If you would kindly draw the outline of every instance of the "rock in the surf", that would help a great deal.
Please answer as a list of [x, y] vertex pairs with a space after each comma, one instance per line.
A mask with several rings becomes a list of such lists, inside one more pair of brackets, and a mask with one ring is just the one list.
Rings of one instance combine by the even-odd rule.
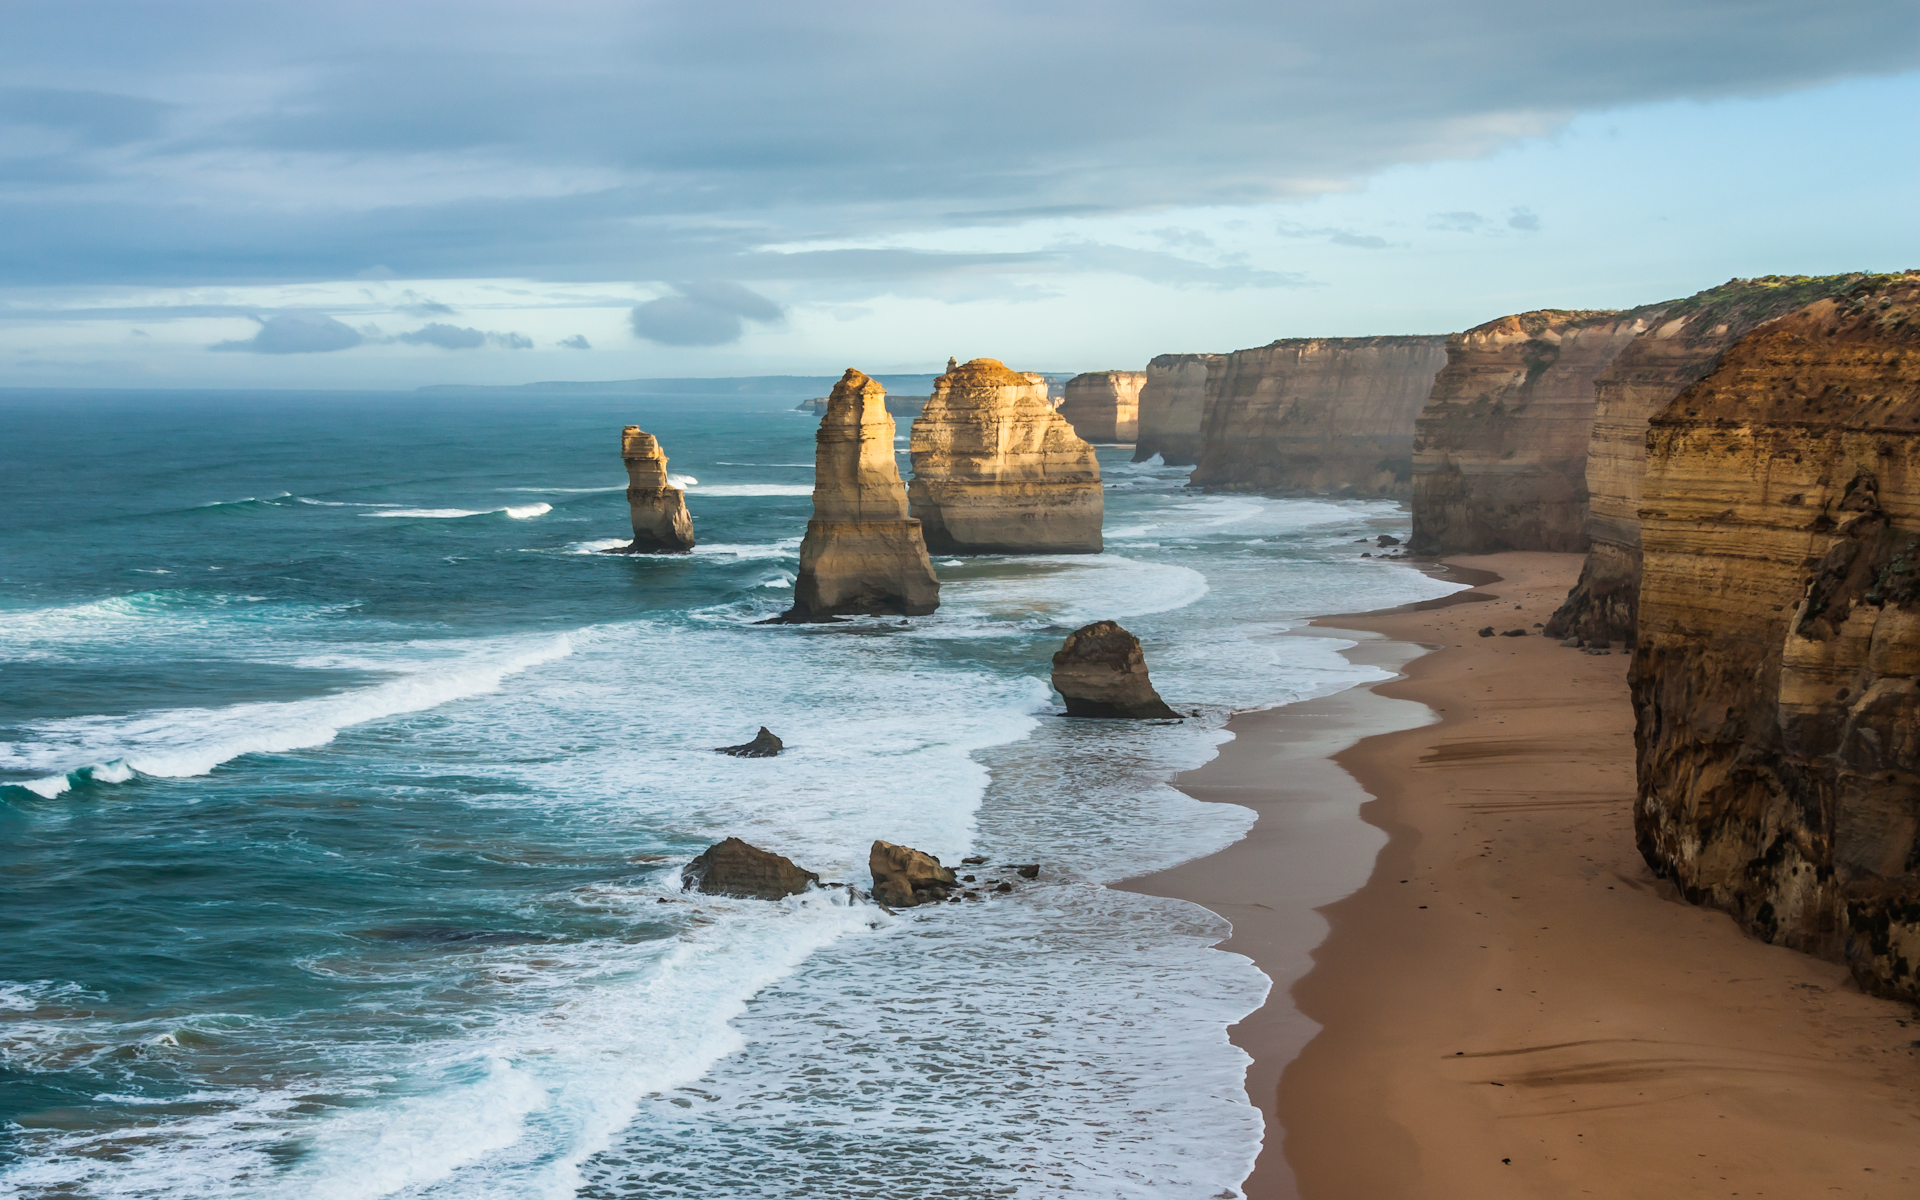
[[1177, 718], [1177, 714], [1163, 702], [1151, 684], [1140, 640], [1113, 621], [1099, 621], [1074, 631], [1052, 659], [1051, 685], [1064, 697], [1068, 716], [1107, 718]]
[[895, 908], [916, 906], [925, 903], [937, 903], [945, 899], [957, 884], [955, 872], [941, 865], [938, 859], [921, 851], [877, 839], [871, 847], [869, 865], [874, 882], [873, 897], [879, 903]]
[[803, 539], [793, 607], [781, 620], [788, 622], [822, 621], [844, 614], [928, 615], [938, 607], [939, 586], [917, 520], [910, 519], [895, 454], [895, 422], [886, 409], [884, 387], [855, 369], [848, 369], [833, 391], [817, 432], [814, 513]]
[[622, 456], [629, 478], [627, 493], [634, 537], [621, 553], [685, 553], [693, 548], [695, 540], [683, 490], [670, 485], [666, 469], [668, 459], [654, 436], [631, 424], [622, 430]]
[[785, 857], [753, 846], [736, 837], [728, 837], [693, 859], [683, 871], [683, 888], [707, 894], [774, 900], [802, 892], [819, 883], [818, 874], [802, 869]]
[[759, 730], [757, 736], [748, 742], [731, 746], [717, 748], [717, 752], [736, 757], [751, 758], [776, 757], [784, 748], [783, 741], [766, 727], [762, 726]]

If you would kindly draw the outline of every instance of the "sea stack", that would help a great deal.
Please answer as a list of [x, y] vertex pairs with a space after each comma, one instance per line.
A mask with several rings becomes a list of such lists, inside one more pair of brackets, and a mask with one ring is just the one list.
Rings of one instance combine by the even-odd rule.
[[1726, 349], [1760, 325], [1858, 285], [1867, 276], [1852, 274], [1821, 277], [1779, 276], [1735, 280], [1664, 306], [1661, 318], [1634, 339], [1594, 381], [1595, 411], [1586, 460], [1588, 553], [1579, 580], [1565, 604], [1546, 623], [1546, 633], [1554, 638], [1576, 637], [1584, 641], [1635, 641], [1641, 566], [1640, 512], [1648, 421], [1684, 389], [1711, 371]]
[[1660, 318], [1659, 305], [1629, 312], [1540, 310], [1503, 317], [1448, 338], [1446, 362], [1417, 421], [1413, 456], [1411, 549], [1417, 553], [1485, 553], [1508, 550], [1579, 552], [1587, 549], [1587, 455], [1595, 411], [1594, 381], [1631, 342]]
[[802, 543], [794, 604], [783, 620], [797, 622], [828, 620], [838, 615], [873, 614], [925, 615], [937, 609], [939, 589], [917, 519], [910, 519], [894, 450], [895, 424], [886, 409], [884, 387], [851, 367], [833, 389], [817, 433], [814, 511]]
[[1179, 715], [1162, 701], [1151, 684], [1140, 641], [1113, 621], [1099, 621], [1074, 631], [1052, 659], [1051, 685], [1065, 700], [1068, 716], [1100, 718], [1175, 718]]
[[1103, 494], [1095, 452], [1047, 402], [1045, 383], [1008, 369], [998, 360], [982, 358], [951, 368], [935, 381], [933, 394], [911, 428], [912, 481], [907, 491], [910, 515], [919, 521], [928, 551], [944, 554], [1098, 553], [1102, 550]]
[[1691, 901], [1728, 911], [1747, 930], [1769, 942], [1844, 961], [1864, 990], [1920, 1002], [1920, 568], [1920, 272], [1872, 279], [1757, 329], [1726, 351], [1715, 369], [1650, 420], [1639, 532], [1644, 554], [1637, 644], [1629, 678], [1635, 712], [1638, 786], [1634, 828], [1643, 857]]
[[632, 425], [623, 428], [622, 456], [629, 478], [627, 493], [634, 536], [632, 542], [622, 549], [622, 553], [684, 553], [696, 545], [690, 516], [686, 507], [684, 491], [669, 485], [666, 470], [668, 459], [654, 436]]
[[1195, 465], [1199, 460], [1208, 371], [1226, 362], [1226, 356], [1213, 354], [1165, 354], [1150, 360], [1139, 396], [1134, 462], [1146, 462], [1158, 453], [1165, 465]]
[[1113, 370], [1083, 373], [1067, 381], [1058, 411], [1073, 427], [1078, 436], [1091, 443], [1133, 443], [1138, 433], [1139, 396], [1148, 378], [1144, 372]]

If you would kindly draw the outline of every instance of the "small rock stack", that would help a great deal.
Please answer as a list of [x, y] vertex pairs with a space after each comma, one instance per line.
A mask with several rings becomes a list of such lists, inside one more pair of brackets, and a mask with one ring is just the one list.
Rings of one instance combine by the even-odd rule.
[[1179, 717], [1159, 696], [1151, 684], [1140, 641], [1113, 621], [1098, 621], [1073, 632], [1052, 659], [1051, 683], [1065, 700], [1069, 717], [1152, 719]]
[[623, 429], [622, 456], [629, 478], [627, 493], [634, 537], [622, 553], [685, 553], [693, 548], [695, 540], [683, 490], [670, 486], [666, 470], [668, 459], [654, 436], [631, 424]]

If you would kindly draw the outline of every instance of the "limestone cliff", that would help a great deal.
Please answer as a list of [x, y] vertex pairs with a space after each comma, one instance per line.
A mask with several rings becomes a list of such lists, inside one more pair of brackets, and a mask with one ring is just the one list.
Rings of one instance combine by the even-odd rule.
[[1402, 498], [1408, 495], [1414, 421], [1446, 356], [1444, 336], [1383, 336], [1379, 337], [1283, 339], [1262, 347], [1236, 351], [1207, 373], [1200, 451], [1191, 483], [1206, 490], [1288, 494], [1322, 494]]
[[1145, 372], [1115, 371], [1084, 372], [1067, 381], [1058, 411], [1072, 426], [1078, 436], [1090, 443], [1130, 443], [1135, 440], [1138, 428], [1139, 397], [1146, 380]]
[[919, 521], [928, 550], [942, 554], [1097, 553], [1102, 549], [1103, 494], [1094, 451], [1047, 402], [1044, 377], [1038, 383], [992, 359], [975, 359], [938, 377], [928, 402], [912, 426], [910, 445], [913, 478], [908, 490], [910, 515]]
[[1145, 462], [1158, 453], [1166, 465], [1193, 465], [1198, 464], [1208, 371], [1226, 362], [1226, 356], [1211, 354], [1167, 354], [1150, 360], [1140, 392], [1134, 462]]
[[894, 451], [895, 425], [886, 408], [883, 387], [851, 367], [833, 390], [816, 435], [814, 513], [803, 539], [793, 607], [784, 619], [791, 621], [825, 620], [841, 614], [928, 614], [937, 608], [939, 590], [917, 520], [910, 519]]
[[1447, 359], [1415, 427], [1410, 548], [1419, 553], [1477, 553], [1507, 550], [1578, 551], [1586, 550], [1586, 457], [1595, 409], [1593, 381], [1658, 315], [1658, 309], [1625, 312], [1542, 310], [1499, 318], [1447, 339]]
[[1840, 294], [1866, 277], [1856, 274], [1821, 277], [1779, 276], [1735, 280], [1662, 307], [1662, 317], [1632, 341], [1594, 381], [1595, 411], [1586, 465], [1589, 553], [1577, 586], [1546, 627], [1549, 636], [1632, 642], [1636, 625], [1641, 553], [1639, 519], [1647, 421], [1681, 391], [1710, 371], [1726, 349], [1763, 322], [1791, 313], [1819, 299]]
[[1634, 822], [1641, 852], [1691, 900], [1726, 910], [1763, 939], [1844, 960], [1867, 989], [1920, 1001], [1920, 630], [1920, 273], [1863, 280], [1847, 292], [1760, 327], [1726, 351], [1715, 371], [1682, 393], [1650, 421], [1640, 522], [1644, 559], [1637, 644], [1631, 670], [1639, 786]]
[[695, 540], [683, 490], [670, 486], [666, 470], [668, 459], [654, 437], [635, 426], [625, 426], [622, 437], [622, 456], [629, 480], [627, 494], [634, 537], [632, 542], [621, 550], [625, 553], [682, 552], [692, 550]]

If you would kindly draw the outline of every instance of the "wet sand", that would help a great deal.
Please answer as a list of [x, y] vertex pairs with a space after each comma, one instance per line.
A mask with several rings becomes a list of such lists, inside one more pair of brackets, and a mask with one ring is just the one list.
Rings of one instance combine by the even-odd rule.
[[[1175, 782], [1194, 797], [1246, 804], [1261, 814], [1249, 837], [1219, 854], [1127, 885], [1200, 902], [1235, 922], [1225, 949], [1247, 954], [1276, 982], [1270, 1001], [1231, 1032], [1251, 1056], [1248, 1092], [1268, 1118], [1268, 1140], [1245, 1192], [1254, 1200], [1488, 1197], [1920, 1196], [1920, 1013], [1858, 993], [1842, 967], [1749, 939], [1726, 916], [1688, 906], [1649, 873], [1632, 844], [1633, 761], [1625, 653], [1596, 658], [1544, 641], [1536, 628], [1563, 598], [1579, 569], [1578, 555], [1506, 554], [1454, 560], [1486, 579], [1455, 604], [1315, 622], [1364, 639], [1347, 655], [1402, 672], [1401, 678], [1288, 708], [1239, 716], [1220, 757]], [[1484, 626], [1527, 629], [1527, 638], [1476, 637]]]

